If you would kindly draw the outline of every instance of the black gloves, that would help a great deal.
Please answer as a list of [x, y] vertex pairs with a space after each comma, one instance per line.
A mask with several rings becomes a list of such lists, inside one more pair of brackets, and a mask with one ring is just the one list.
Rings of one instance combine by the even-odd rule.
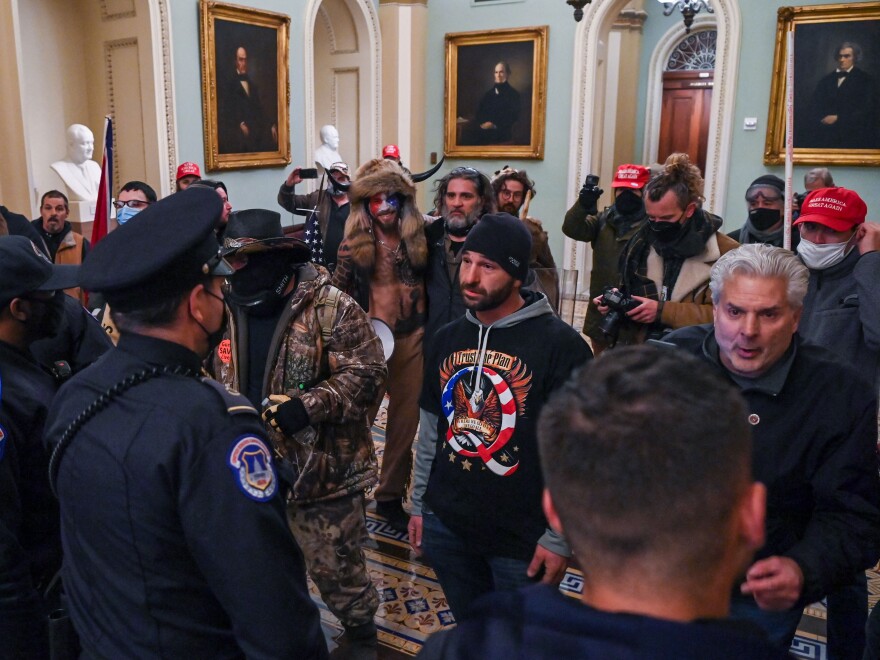
[[604, 190], [595, 185], [590, 185], [585, 183], [579, 193], [578, 199], [581, 206], [587, 211], [593, 213], [597, 213], [597, 203]]
[[268, 401], [271, 405], [265, 409], [262, 415], [263, 421], [274, 430], [288, 436], [292, 436], [309, 425], [309, 418], [302, 401], [297, 398], [291, 398], [284, 395], [269, 395]]

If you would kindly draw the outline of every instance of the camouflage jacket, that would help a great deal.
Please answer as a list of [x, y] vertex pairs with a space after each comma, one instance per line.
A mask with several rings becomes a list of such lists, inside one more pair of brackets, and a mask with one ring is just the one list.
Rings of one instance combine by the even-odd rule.
[[[377, 465], [367, 411], [376, 407], [382, 394], [387, 373], [382, 346], [366, 314], [352, 298], [340, 292], [336, 304], [315, 304], [322, 297], [327, 298], [330, 277], [325, 269], [307, 263], [298, 270], [298, 284], [275, 329], [263, 378], [262, 396], [282, 394], [301, 399], [311, 424], [291, 437], [267, 430], [276, 450], [292, 473], [292, 498], [299, 504], [330, 499], [365, 490], [377, 482]], [[230, 331], [213, 356], [214, 373], [220, 381], [235, 390], [246, 391], [247, 363], [247, 323], [241, 308], [230, 312]], [[322, 334], [322, 324], [330, 332], [326, 342]]]

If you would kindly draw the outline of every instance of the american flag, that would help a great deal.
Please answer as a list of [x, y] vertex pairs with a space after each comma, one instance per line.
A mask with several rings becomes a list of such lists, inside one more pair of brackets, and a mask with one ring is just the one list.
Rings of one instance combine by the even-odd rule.
[[308, 244], [311, 249], [311, 262], [321, 265], [326, 266], [326, 263], [323, 252], [323, 239], [318, 220], [317, 210], [313, 210], [307, 219], [304, 234], [304, 241]]
[[113, 127], [111, 118], [108, 114], [105, 118], [104, 137], [104, 147], [100, 182], [92, 231], [91, 242], [93, 246], [108, 234], [109, 221], [111, 213], [110, 209], [112, 200], [113, 147]]

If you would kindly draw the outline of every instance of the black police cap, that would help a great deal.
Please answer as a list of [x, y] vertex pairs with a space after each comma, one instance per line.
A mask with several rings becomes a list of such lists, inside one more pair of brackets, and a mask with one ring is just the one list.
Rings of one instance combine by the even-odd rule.
[[111, 305], [118, 309], [133, 309], [145, 303], [187, 291], [207, 275], [230, 276], [234, 271], [222, 260], [215, 230], [223, 211], [223, 202], [214, 190], [191, 187], [152, 204], [101, 240], [88, 255], [83, 265], [81, 274], [82, 286], [88, 290], [102, 293]]
[[13, 299], [35, 291], [52, 291], [79, 286], [80, 266], [52, 264], [28, 238], [18, 235], [0, 236], [0, 301], [7, 302]]

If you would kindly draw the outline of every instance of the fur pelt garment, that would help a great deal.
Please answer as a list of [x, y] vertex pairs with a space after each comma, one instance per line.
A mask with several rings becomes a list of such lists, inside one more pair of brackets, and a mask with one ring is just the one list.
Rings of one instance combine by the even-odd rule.
[[368, 211], [369, 197], [383, 193], [387, 195], [398, 194], [401, 199], [399, 226], [402, 241], [411, 267], [417, 272], [425, 269], [427, 262], [427, 244], [424, 231], [424, 218], [415, 205], [415, 186], [406, 171], [397, 163], [388, 159], [374, 159], [364, 164], [357, 170], [349, 192], [351, 208], [345, 227], [344, 239], [350, 247], [353, 262], [358, 269], [371, 273], [375, 264], [376, 244], [372, 230], [372, 219]]

